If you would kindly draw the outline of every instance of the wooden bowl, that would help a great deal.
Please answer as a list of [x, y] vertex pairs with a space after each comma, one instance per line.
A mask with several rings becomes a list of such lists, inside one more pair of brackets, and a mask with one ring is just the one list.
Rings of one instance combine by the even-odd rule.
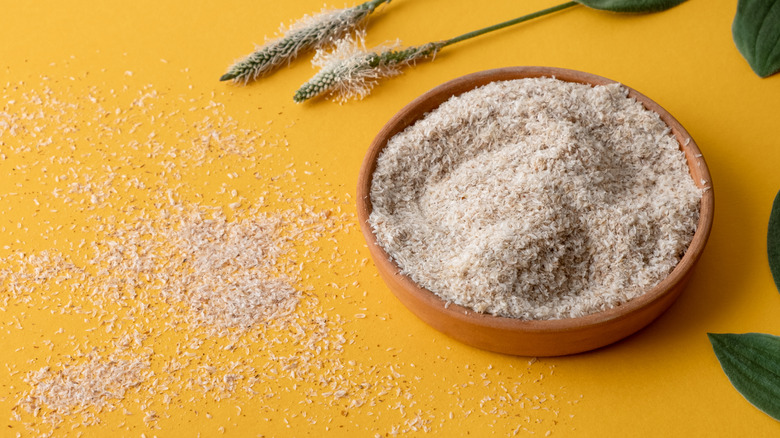
[[714, 197], [708, 168], [695, 142], [676, 119], [651, 99], [628, 87], [628, 95], [640, 102], [648, 109], [657, 113], [668, 126], [684, 151], [693, 180], [700, 187], [708, 189], [702, 194], [700, 216], [696, 232], [685, 254], [674, 270], [656, 286], [640, 296], [612, 309], [582, 317], [553, 320], [523, 320], [480, 313], [454, 304], [445, 307], [445, 301], [430, 291], [419, 286], [400, 272], [399, 268], [379, 245], [368, 221], [372, 208], [370, 196], [371, 182], [378, 156], [388, 140], [451, 97], [491, 82], [522, 78], [553, 77], [565, 81], [593, 85], [615, 84], [612, 80], [584, 72], [548, 67], [509, 67], [470, 74], [448, 82], [425, 93], [400, 110], [381, 130], [373, 141], [365, 157], [358, 177], [357, 204], [360, 226], [377, 269], [389, 288], [404, 305], [426, 323], [457, 340], [478, 348], [508, 354], [530, 356], [554, 356], [572, 354], [591, 350], [613, 343], [634, 333], [646, 326], [666, 310], [682, 292], [705, 246], [712, 227], [714, 208]]

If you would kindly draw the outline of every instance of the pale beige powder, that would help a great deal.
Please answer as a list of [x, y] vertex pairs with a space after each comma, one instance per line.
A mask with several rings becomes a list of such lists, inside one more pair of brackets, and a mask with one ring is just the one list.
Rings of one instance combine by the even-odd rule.
[[546, 78], [494, 82], [451, 99], [390, 140], [378, 160], [371, 187], [373, 210], [369, 220], [380, 244], [411, 279], [446, 300], [481, 312], [524, 319], [554, 319], [583, 316], [619, 305], [643, 293], [669, 274], [681, 259], [696, 229], [701, 192], [690, 178], [683, 152], [659, 116], [627, 96], [627, 90], [619, 84], [593, 87]]

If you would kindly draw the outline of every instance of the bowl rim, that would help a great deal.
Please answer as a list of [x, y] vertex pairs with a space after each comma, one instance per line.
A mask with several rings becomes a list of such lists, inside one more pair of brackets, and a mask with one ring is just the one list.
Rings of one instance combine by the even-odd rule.
[[541, 320], [527, 320], [481, 313], [454, 303], [448, 303], [433, 292], [418, 285], [407, 276], [379, 244], [368, 222], [372, 207], [370, 196], [372, 177], [376, 167], [378, 157], [390, 138], [450, 98], [491, 82], [525, 78], [550, 77], [592, 86], [614, 84], [619, 82], [595, 74], [555, 67], [527, 66], [515, 66], [481, 71], [465, 75], [444, 83], [424, 93], [405, 106], [387, 122], [372, 141], [363, 160], [358, 177], [357, 192], [357, 211], [361, 230], [368, 245], [373, 247], [382, 257], [374, 257], [374, 262], [391, 272], [400, 285], [417, 298], [448, 318], [486, 328], [533, 333], [566, 332], [604, 325], [630, 317], [634, 313], [662, 299], [673, 290], [675, 285], [686, 280], [688, 274], [702, 254], [711, 231], [714, 215], [714, 195], [709, 170], [697, 145], [685, 128], [667, 111], [654, 101], [632, 88], [621, 83], [628, 91], [628, 96], [642, 103], [646, 109], [656, 112], [667, 125], [685, 153], [690, 173], [695, 163], [702, 177], [698, 180], [691, 174], [695, 184], [703, 190], [700, 206], [700, 216], [694, 236], [685, 253], [672, 272], [652, 288], [641, 295], [613, 308], [579, 317]]

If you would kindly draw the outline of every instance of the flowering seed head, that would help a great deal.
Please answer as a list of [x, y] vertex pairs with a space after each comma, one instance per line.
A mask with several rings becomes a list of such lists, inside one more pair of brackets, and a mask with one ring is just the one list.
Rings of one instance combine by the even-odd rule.
[[361, 99], [367, 96], [380, 79], [400, 74], [403, 68], [425, 58], [432, 57], [442, 47], [440, 43], [430, 43], [425, 45], [398, 50], [393, 49], [401, 44], [397, 42], [391, 47], [379, 48], [373, 51], [365, 50], [365, 32], [358, 32], [354, 37], [348, 36], [336, 42], [334, 50], [330, 53], [319, 49], [311, 63], [321, 68], [320, 72], [298, 89], [294, 96], [294, 101], [299, 103], [323, 94], [328, 94], [341, 104], [350, 99]]
[[283, 36], [269, 41], [256, 49], [253, 53], [231, 66], [226, 74], [221, 77], [220, 81], [231, 80], [237, 83], [244, 83], [266, 75], [296, 58], [299, 53], [327, 44], [357, 28], [368, 15], [375, 10], [377, 6], [388, 0], [371, 0], [354, 7], [337, 10], [324, 11], [313, 16], [306, 16], [294, 23], [287, 30], [282, 29]]

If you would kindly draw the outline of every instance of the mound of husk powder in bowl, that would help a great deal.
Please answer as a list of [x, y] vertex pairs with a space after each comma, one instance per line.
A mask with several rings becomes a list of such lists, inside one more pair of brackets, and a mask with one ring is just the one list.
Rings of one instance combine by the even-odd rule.
[[386, 145], [378, 159], [370, 191], [372, 210], [369, 221], [380, 245], [398, 265], [404, 275], [447, 301], [489, 314], [524, 319], [557, 319], [583, 316], [620, 305], [652, 288], [673, 270], [691, 242], [698, 220], [701, 193], [690, 177], [684, 154], [661, 118], [627, 96], [627, 90], [619, 84], [595, 87], [548, 78], [533, 78], [492, 83], [454, 97], [394, 137]]

